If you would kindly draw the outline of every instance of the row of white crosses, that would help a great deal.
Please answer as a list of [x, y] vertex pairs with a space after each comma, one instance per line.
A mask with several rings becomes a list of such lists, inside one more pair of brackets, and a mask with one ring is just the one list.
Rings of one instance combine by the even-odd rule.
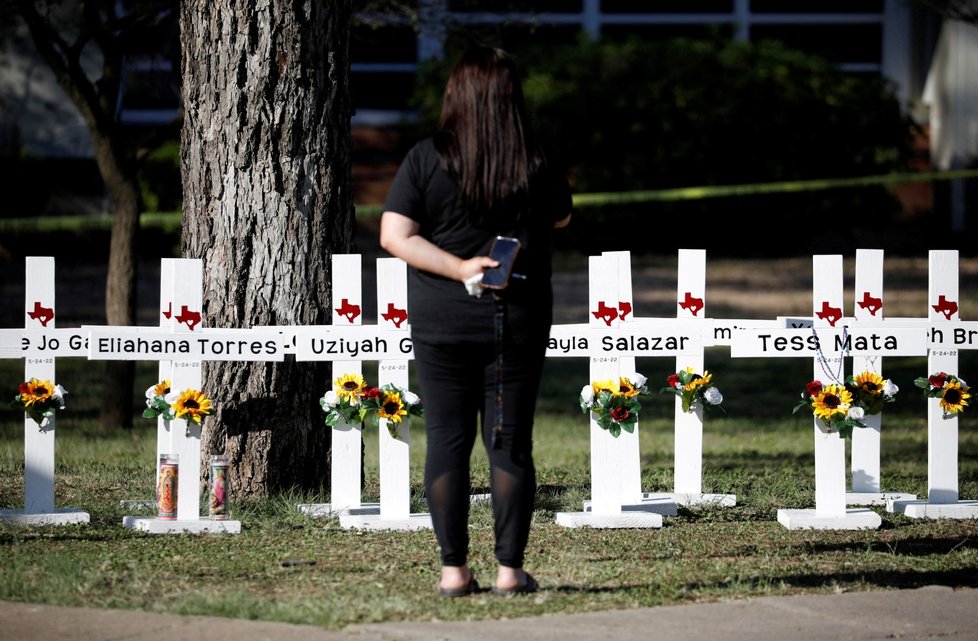
[[[813, 315], [810, 328], [746, 330], [738, 333], [731, 347], [731, 357], [814, 357], [813, 378], [827, 383], [845, 380], [845, 357], [853, 357], [853, 369], [880, 372], [882, 357], [928, 355], [928, 372], [953, 371], [957, 366], [957, 349], [978, 349], [976, 324], [957, 322], [957, 251], [930, 251], [928, 302], [930, 307], [928, 319], [869, 319], [882, 308], [882, 253], [865, 249], [857, 253], [857, 283], [856, 320], [847, 321], [842, 315], [842, 256], [815, 256], [813, 260]], [[886, 504], [888, 510], [916, 518], [978, 518], [978, 501], [958, 501], [957, 481], [957, 417], [944, 418], [937, 398], [928, 399], [928, 500], [902, 493], [880, 492], [879, 455], [880, 417], [876, 415], [866, 428], [854, 429], [852, 449], [853, 492], [846, 492], [845, 440], [834, 432], [825, 430], [814, 417], [816, 508], [778, 510], [778, 521], [790, 529], [867, 529], [880, 527], [881, 517], [869, 509], [847, 509], [848, 505]]]
[[[170, 259], [163, 264], [161, 279], [161, 324], [168, 325], [168, 332], [138, 331], [139, 344], [134, 350], [119, 342], [119, 328], [91, 328], [91, 358], [160, 358], [152, 346], [173, 339], [169, 332], [190, 333], [194, 336], [174, 349], [172, 362], [160, 359], [161, 380], [171, 370], [171, 390], [200, 387], [200, 362], [205, 360], [274, 361], [293, 353], [299, 361], [333, 361], [334, 378], [342, 374], [362, 374], [362, 360], [379, 360], [377, 387], [390, 383], [407, 390], [409, 360], [411, 353], [406, 321], [406, 266], [400, 259], [378, 259], [378, 309], [386, 309], [377, 326], [361, 326], [360, 255], [337, 255], [333, 257], [334, 308], [332, 325], [299, 327], [260, 327], [249, 329], [203, 329], [200, 317], [201, 262], [196, 260]], [[379, 505], [360, 504], [361, 450], [361, 426], [341, 425], [334, 427], [331, 477], [333, 506], [299, 506], [311, 514], [336, 513], [344, 527], [375, 529], [418, 529], [431, 526], [428, 514], [411, 514], [408, 457], [410, 422], [406, 418], [397, 425], [397, 438], [389, 434], [385, 420], [380, 420], [381, 498]], [[175, 452], [179, 455], [180, 467], [177, 520], [173, 521], [149, 517], [126, 517], [123, 525], [152, 532], [239, 532], [240, 521], [203, 519], [199, 516], [200, 426], [182, 421], [159, 421], [159, 453]], [[403, 316], [393, 310], [403, 310]]]
[[[379, 360], [378, 386], [390, 382], [406, 389], [408, 360], [412, 357], [406, 314], [405, 265], [398, 259], [378, 259], [378, 327], [360, 326], [360, 257], [355, 255], [334, 255], [334, 325], [320, 327], [203, 330], [200, 317], [200, 261], [165, 258], [161, 272], [161, 329], [90, 327], [92, 349], [79, 347], [78, 332], [64, 338], [41, 336], [32, 345], [47, 343], [47, 355], [160, 360], [160, 379], [170, 376], [174, 390], [199, 387], [201, 360], [277, 360], [293, 350], [299, 360], [333, 360], [335, 374], [360, 372], [360, 359]], [[704, 345], [730, 344], [732, 356], [781, 356], [808, 355], [756, 349], [761, 334], [771, 339], [774, 322], [705, 319], [705, 253], [700, 250], [680, 250], [677, 320], [627, 318], [633, 308], [628, 252], [610, 252], [590, 259], [590, 324], [555, 326], [548, 356], [589, 356], [592, 380], [618, 377], [634, 371], [635, 356], [675, 356], [677, 371], [686, 367], [702, 371]], [[573, 527], [660, 527], [662, 515], [675, 514], [676, 501], [687, 504], [709, 501], [732, 506], [735, 497], [701, 493], [703, 411], [685, 414], [676, 400], [675, 492], [650, 494], [641, 492], [638, 429], [615, 440], [592, 421], [592, 498], [580, 513], [558, 513], [557, 523]], [[379, 505], [360, 504], [360, 426], [338, 426], [333, 430], [332, 505], [299, 507], [312, 514], [339, 514], [343, 526], [409, 530], [431, 526], [428, 514], [411, 514], [408, 469], [409, 423], [402, 422], [394, 439], [381, 424], [381, 501]], [[888, 508], [913, 516], [973, 518], [974, 502], [957, 501], [957, 419], [942, 419], [935, 399], [931, 404], [928, 424], [941, 421], [929, 436], [929, 472], [932, 485], [927, 502], [914, 502], [912, 496], [887, 493]], [[181, 489], [176, 522], [127, 516], [124, 525], [152, 531], [237, 531], [239, 523], [199, 518], [199, 426], [159, 422], [158, 453], [180, 453]], [[779, 521], [790, 527], [875, 527], [866, 510], [850, 516], [845, 504], [860, 504], [854, 495], [868, 488], [854, 486], [854, 493], [844, 494], [844, 443], [824, 437], [816, 425], [816, 510], [779, 512]], [[827, 289], [813, 291], [816, 330], [828, 322], [825, 307], [841, 310], [841, 257], [815, 257], [816, 289], [826, 282]], [[957, 253], [931, 252], [931, 300], [957, 300]], [[849, 351], [869, 368], [885, 353], [900, 355], [924, 353], [917, 328], [923, 323], [889, 321], [888, 333], [902, 336], [902, 349]], [[864, 470], [870, 493], [878, 489], [879, 429], [856, 430], [869, 436], [869, 446], [853, 446], [853, 470]], [[860, 273], [878, 274], [879, 284], [866, 285], [865, 292], [882, 291], [882, 255], [859, 253], [856, 260], [876, 267], [857, 271], [857, 292], [863, 290]], [[949, 370], [957, 366], [956, 350], [930, 350], [929, 368]], [[50, 496], [53, 505], [53, 426], [49, 457], [25, 438], [28, 457], [50, 459]], [[165, 355], [147, 346], [164, 343], [187, 346]], [[940, 304], [934, 304], [930, 322], [942, 322]], [[824, 371], [827, 362], [840, 365], [843, 354], [815, 364]], [[197, 332], [192, 339], [173, 340], [173, 333]], [[53, 314], [53, 259], [49, 261]], [[37, 317], [40, 303], [25, 311]], [[4, 356], [14, 357], [9, 338]], [[860, 334], [854, 322], [850, 338]], [[64, 342], [59, 351], [50, 344]]]
[[[635, 373], [636, 357], [675, 357], [676, 372], [687, 368], [703, 373], [705, 344], [714, 344], [717, 337], [737, 326], [734, 321], [709, 324], [705, 318], [705, 252], [701, 250], [679, 250], [679, 259], [676, 319], [642, 319], [634, 317], [629, 252], [607, 252], [589, 259], [589, 324], [554, 326], [548, 357], [585, 356], [590, 357], [590, 380], [613, 380]], [[677, 504], [692, 505], [706, 502], [726, 506], [736, 505], [734, 495], [702, 493], [702, 472], [703, 407], [688, 413], [683, 411], [681, 399], [675, 399], [674, 492], [647, 493], [642, 491], [638, 422], [632, 432], [623, 431], [615, 438], [600, 426], [593, 414], [590, 418], [592, 499], [584, 502], [583, 512], [557, 512], [556, 522], [567, 527], [619, 528], [661, 528], [663, 517], [678, 514]]]

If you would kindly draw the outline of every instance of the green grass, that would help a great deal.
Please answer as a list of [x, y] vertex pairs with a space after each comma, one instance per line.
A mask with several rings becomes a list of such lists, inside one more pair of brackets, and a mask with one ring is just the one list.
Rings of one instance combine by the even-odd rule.
[[[56, 455], [56, 505], [82, 508], [92, 516], [89, 525], [50, 527], [0, 526], [0, 599], [61, 605], [121, 608], [312, 624], [333, 629], [356, 623], [407, 620], [500, 618], [711, 601], [771, 595], [908, 588], [931, 584], [978, 587], [978, 520], [916, 520], [873, 507], [883, 517], [880, 529], [861, 531], [788, 530], [776, 521], [778, 508], [814, 508], [814, 461], [811, 419], [790, 414], [799, 390], [812, 373], [808, 359], [727, 359], [721, 350], [709, 350], [706, 361], [725, 397], [726, 415], [708, 417], [704, 434], [703, 491], [736, 495], [737, 506], [682, 508], [660, 528], [611, 530], [556, 526], [555, 511], [579, 511], [590, 493], [589, 430], [575, 398], [587, 375], [586, 362], [557, 358], [548, 363], [535, 438], [539, 488], [526, 565], [545, 589], [531, 597], [501, 600], [482, 593], [469, 599], [444, 600], [434, 597], [439, 561], [432, 532], [375, 532], [343, 529], [336, 519], [312, 519], [298, 512], [296, 504], [328, 502], [328, 495], [295, 491], [263, 500], [231, 499], [232, 516], [243, 524], [239, 535], [152, 535], [122, 528], [122, 517], [139, 511], [120, 502], [152, 497], [156, 432], [151, 422], [137, 418], [135, 430], [100, 431], [95, 425], [96, 400], [81, 393], [91, 372], [84, 360], [59, 360], [59, 381], [69, 389], [68, 406], [59, 418]], [[927, 495], [926, 403], [911, 381], [926, 365], [923, 359], [888, 359], [886, 371], [901, 387], [897, 402], [887, 408], [883, 430], [883, 489]], [[655, 397], [644, 402], [640, 438], [643, 491], [671, 491], [673, 484], [672, 397]], [[23, 433], [19, 414], [7, 409], [0, 413], [0, 508], [17, 508], [23, 505]], [[474, 505], [470, 516], [471, 562], [478, 578], [487, 586], [494, 573], [492, 518], [487, 505]], [[973, 415], [959, 419], [959, 489], [962, 499], [978, 499], [978, 436]], [[412, 426], [411, 477], [414, 510], [425, 511], [420, 476], [425, 446], [423, 421]], [[376, 430], [366, 430], [365, 501], [377, 500], [379, 491]], [[473, 455], [473, 484], [477, 490], [488, 485], [487, 459], [478, 444]], [[0, 371], [0, 389], [10, 389], [22, 374], [19, 363], [6, 361]], [[673, 363], [653, 358], [637, 367], [655, 383]], [[136, 391], [152, 383], [153, 367], [139, 364]], [[960, 374], [967, 379], [975, 358], [962, 354]]]

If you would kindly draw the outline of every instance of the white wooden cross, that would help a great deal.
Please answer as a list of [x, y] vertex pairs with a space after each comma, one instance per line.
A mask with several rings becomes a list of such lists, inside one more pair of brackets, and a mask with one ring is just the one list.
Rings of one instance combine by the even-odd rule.
[[[340, 525], [349, 528], [395, 530], [432, 529], [431, 515], [427, 513], [412, 513], [410, 509], [410, 473], [409, 458], [410, 436], [410, 419], [406, 416], [397, 424], [396, 438], [389, 432], [387, 419], [380, 419], [379, 433], [380, 511], [376, 514], [340, 514]], [[393, 336], [400, 335], [398, 344], [410, 336], [407, 316], [407, 264], [400, 258], [378, 258], [377, 263], [377, 295], [378, 325]], [[409, 358], [383, 358], [378, 365], [378, 388], [390, 383], [404, 390], [409, 389]]]
[[[961, 500], [959, 496], [958, 473], [958, 415], [944, 418], [939, 398], [928, 398], [928, 496], [926, 501], [897, 499], [888, 503], [887, 510], [914, 518], [940, 518], [971, 519], [978, 518], [978, 500]], [[978, 349], [978, 323], [961, 323], [958, 316], [959, 304], [958, 250], [934, 250], [929, 253], [928, 317], [931, 322], [927, 377], [940, 371], [960, 376], [958, 369], [958, 349]], [[977, 402], [969, 406], [965, 411], [973, 410]]]
[[[3, 330], [4, 349], [0, 355], [5, 358], [25, 358], [25, 380], [35, 378], [57, 384], [55, 358], [82, 349], [82, 335], [57, 330], [55, 326], [55, 263], [53, 257], [26, 257], [26, 268], [24, 330]], [[52, 415], [39, 425], [24, 412], [24, 509], [0, 509], [0, 522], [34, 525], [60, 525], [89, 523], [89, 514], [77, 508], [56, 508], [55, 503], [55, 432], [56, 416]], [[66, 407], [70, 407], [71, 395], [66, 398]]]
[[[313, 517], [327, 517], [346, 513], [355, 514], [379, 514], [380, 503], [363, 503], [361, 487], [362, 473], [362, 424], [341, 422], [331, 427], [330, 486], [330, 503], [320, 504], [300, 504], [297, 509]], [[332, 259], [332, 324], [336, 326], [361, 326], [363, 317], [362, 274], [362, 260], [360, 254], [333, 254]], [[344, 359], [333, 360], [331, 382], [343, 374], [364, 374], [361, 359]], [[295, 328], [280, 328], [294, 333]]]
[[[846, 497], [846, 505], [884, 505], [893, 500], [915, 500], [917, 495], [901, 492], [881, 491], [881, 468], [880, 464], [882, 413], [864, 416], [865, 428], [854, 429], [851, 438], [850, 456], [851, 488]], [[856, 323], [877, 323], [884, 320], [883, 269], [883, 250], [857, 249], [855, 265], [854, 300], [854, 318]], [[867, 371], [882, 375], [882, 356], [852, 356], [852, 373]], [[903, 390], [903, 394], [914, 393], [908, 384]], [[900, 324], [895, 320], [892, 324]]]
[[[675, 401], [674, 418], [674, 490], [670, 493], [653, 493], [644, 495], [644, 499], [667, 498], [684, 505], [711, 504], [729, 507], [736, 505], [736, 495], [728, 494], [704, 493], [702, 489], [702, 465], [704, 408], [698, 403], [693, 412], [684, 412], [681, 399], [677, 397]], [[680, 249], [678, 253], [677, 296], [677, 320], [700, 328], [704, 339], [697, 349], [683, 352], [676, 357], [675, 366], [676, 373], [690, 367], [695, 372], [702, 373], [705, 367], [704, 346], [711, 342], [710, 335], [716, 331], [710, 325], [706, 310], [706, 250]]]

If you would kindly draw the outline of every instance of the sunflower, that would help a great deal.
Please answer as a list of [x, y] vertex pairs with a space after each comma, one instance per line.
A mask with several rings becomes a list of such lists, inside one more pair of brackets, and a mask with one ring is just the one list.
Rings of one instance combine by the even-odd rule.
[[885, 382], [879, 374], [867, 371], [865, 371], [854, 377], [853, 381], [860, 392], [873, 396], [878, 396], [882, 394]]
[[42, 403], [50, 399], [56, 387], [51, 381], [32, 378], [18, 386], [18, 392], [22, 403], [25, 408]]
[[213, 409], [210, 401], [200, 390], [187, 389], [182, 393], [173, 404], [173, 408], [175, 417], [191, 420], [196, 423], [200, 423], [203, 417], [213, 413]]
[[626, 377], [619, 377], [619, 384], [617, 394], [628, 398], [638, 395], [639, 391], [631, 381]]
[[162, 396], [164, 397], [171, 392], [169, 379], [164, 379], [158, 383], [151, 388], [153, 396]]
[[946, 414], [956, 414], [964, 411], [965, 406], [969, 405], [968, 400], [971, 396], [968, 392], [969, 388], [961, 383], [959, 380], [948, 381], [943, 390], [941, 396], [940, 405]]
[[610, 379], [607, 380], [597, 380], [592, 382], [592, 386], [595, 396], [596, 396], [603, 392], [607, 392], [613, 395], [619, 394], [620, 385], [616, 385], [614, 381]]
[[402, 399], [400, 392], [394, 391], [389, 392], [384, 392], [383, 398], [377, 412], [378, 418], [386, 419], [393, 423], [399, 423], [408, 412]]
[[[696, 374], [692, 374], [692, 379], [683, 387], [687, 390], [695, 390], [700, 387], [708, 386], [712, 378], [712, 374], [705, 370], [702, 376]], [[688, 368], [686, 372], [693, 373], [692, 369]]]
[[357, 401], [364, 391], [367, 385], [366, 382], [360, 374], [346, 374], [336, 379], [334, 384], [335, 389], [341, 400], [345, 399], [349, 402]]
[[815, 416], [824, 420], [830, 420], [834, 418], [845, 417], [846, 414], [852, 401], [851, 393], [841, 385], [826, 385], [813, 400], [814, 405], [813, 409]]

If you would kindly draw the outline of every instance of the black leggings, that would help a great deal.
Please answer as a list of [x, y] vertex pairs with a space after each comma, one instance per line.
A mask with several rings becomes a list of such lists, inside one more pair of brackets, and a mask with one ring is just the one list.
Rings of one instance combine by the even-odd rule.
[[532, 432], [535, 407], [546, 351], [545, 339], [530, 345], [508, 345], [504, 350], [503, 385], [503, 428], [493, 448], [492, 437], [496, 419], [496, 399], [495, 352], [493, 344], [459, 344], [437, 345], [414, 341], [415, 364], [424, 404], [427, 447], [425, 470], [425, 491], [434, 529], [444, 566], [466, 566], [468, 551], [468, 519], [470, 504], [470, 459], [475, 440], [480, 411], [482, 415], [482, 434], [490, 466], [490, 482], [495, 528], [495, 556], [501, 566], [522, 568], [534, 506], [536, 477], [532, 454]]

